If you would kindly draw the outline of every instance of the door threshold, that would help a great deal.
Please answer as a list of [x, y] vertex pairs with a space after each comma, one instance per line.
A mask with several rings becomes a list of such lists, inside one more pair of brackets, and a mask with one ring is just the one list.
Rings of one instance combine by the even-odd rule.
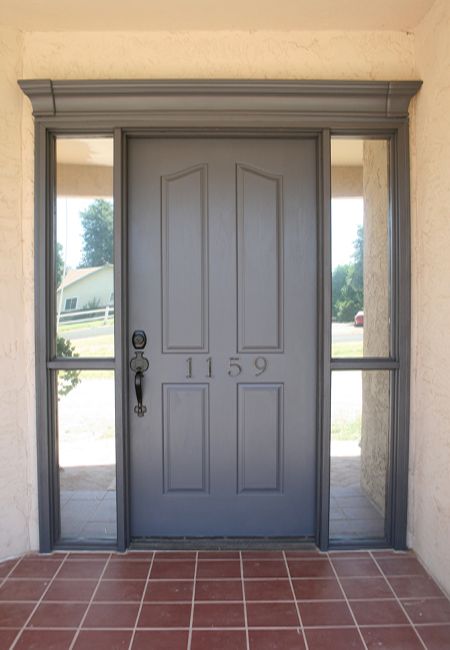
[[312, 550], [316, 549], [314, 538], [308, 537], [166, 537], [146, 537], [144, 538], [134, 538], [130, 544], [130, 550], [247, 550], [283, 550], [287, 549], [298, 550]]

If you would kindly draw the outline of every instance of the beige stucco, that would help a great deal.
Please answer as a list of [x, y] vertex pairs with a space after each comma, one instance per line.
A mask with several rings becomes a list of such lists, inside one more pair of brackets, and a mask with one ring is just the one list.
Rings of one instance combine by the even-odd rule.
[[412, 343], [411, 440], [409, 522], [409, 541], [432, 573], [450, 591], [450, 346], [449, 342], [450, 304], [450, 36], [450, 3], [446, 0], [437, 0], [434, 8], [419, 27], [416, 34], [416, 53], [417, 75], [424, 80], [424, 86], [416, 101], [412, 145], [412, 183], [413, 205], [412, 228], [412, 270], [413, 292]]
[[429, 569], [450, 593], [450, 472], [450, 399], [450, 346], [445, 346], [450, 310], [448, 284], [450, 235], [448, 170], [450, 166], [450, 8], [447, 0], [437, 0], [436, 5], [414, 34], [393, 31], [375, 32], [139, 32], [131, 33], [19, 32], [0, 28], [0, 297], [1, 305], [0, 334], [0, 488], [0, 558], [37, 547], [36, 466], [34, 413], [33, 290], [33, 128], [30, 107], [16, 86], [16, 78], [150, 78], [154, 77], [259, 78], [424, 79], [425, 85], [416, 104], [413, 134], [413, 383], [410, 526], [409, 540]]

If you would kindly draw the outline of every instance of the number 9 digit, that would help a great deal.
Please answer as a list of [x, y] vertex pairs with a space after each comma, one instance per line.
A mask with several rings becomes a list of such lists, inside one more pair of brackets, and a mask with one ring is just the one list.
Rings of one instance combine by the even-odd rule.
[[255, 359], [254, 364], [255, 367], [257, 371], [254, 376], [258, 376], [264, 373], [267, 367], [267, 359], [264, 357], [260, 356]]

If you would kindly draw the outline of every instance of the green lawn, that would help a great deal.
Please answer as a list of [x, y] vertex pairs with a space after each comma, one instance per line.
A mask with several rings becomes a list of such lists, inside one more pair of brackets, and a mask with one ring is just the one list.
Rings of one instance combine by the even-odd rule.
[[361, 435], [361, 418], [358, 417], [351, 420], [343, 418], [333, 420], [331, 427], [331, 436], [334, 441], [341, 441], [358, 440]]
[[357, 342], [341, 342], [332, 344], [332, 357], [337, 358], [358, 358], [363, 356], [363, 341]]

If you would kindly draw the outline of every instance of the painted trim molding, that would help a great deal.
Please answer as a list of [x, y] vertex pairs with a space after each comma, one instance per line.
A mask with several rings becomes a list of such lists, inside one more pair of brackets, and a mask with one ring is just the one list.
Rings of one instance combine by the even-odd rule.
[[54, 117], [70, 117], [75, 115], [108, 116], [174, 112], [185, 114], [189, 112], [197, 113], [216, 112], [223, 114], [232, 111], [254, 111], [281, 115], [337, 117], [402, 118], [407, 117], [409, 102], [422, 85], [421, 81], [366, 81], [214, 80], [61, 80], [42, 80], [20, 80], [19, 85], [32, 103], [34, 117], [38, 120]]

